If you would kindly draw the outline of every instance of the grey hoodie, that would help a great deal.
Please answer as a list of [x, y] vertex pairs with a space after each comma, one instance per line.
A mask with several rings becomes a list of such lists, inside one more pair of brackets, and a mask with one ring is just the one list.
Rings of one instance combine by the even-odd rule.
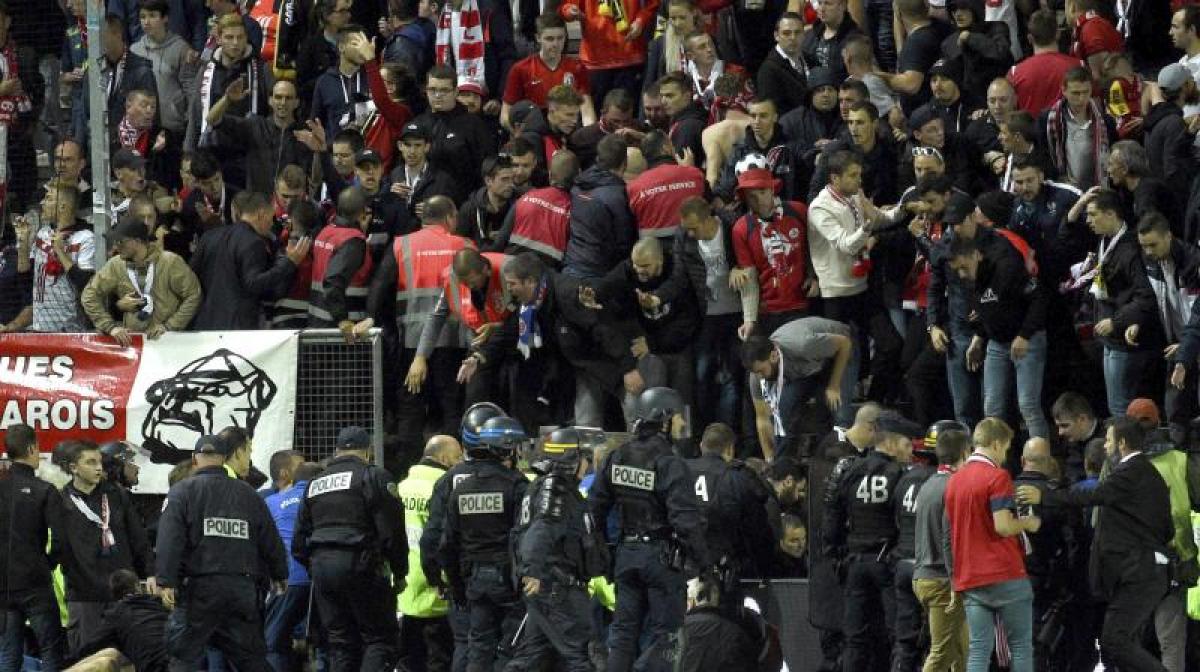
[[196, 64], [187, 64], [187, 56], [192, 50], [185, 40], [173, 33], [169, 33], [162, 43], [152, 40], [148, 35], [144, 35], [130, 47], [134, 53], [151, 61], [158, 91], [158, 105], [162, 125], [165, 129], [182, 134], [186, 130], [188, 117], [189, 95], [193, 91], [196, 72]]

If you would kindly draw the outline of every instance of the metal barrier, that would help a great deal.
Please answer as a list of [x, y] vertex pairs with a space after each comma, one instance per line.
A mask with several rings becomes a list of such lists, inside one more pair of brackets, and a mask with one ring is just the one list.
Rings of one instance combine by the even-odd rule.
[[301, 330], [297, 363], [297, 393], [294, 421], [294, 448], [315, 462], [334, 454], [336, 435], [341, 428], [352, 425], [360, 426], [370, 431], [377, 464], [382, 464], [384, 431], [382, 393], [382, 347], [380, 329], [374, 329], [356, 343], [347, 343], [342, 333], [335, 329]]

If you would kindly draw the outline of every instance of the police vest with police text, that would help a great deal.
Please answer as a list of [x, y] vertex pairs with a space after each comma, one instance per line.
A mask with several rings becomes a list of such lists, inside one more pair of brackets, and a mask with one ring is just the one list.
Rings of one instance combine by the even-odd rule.
[[350, 279], [349, 285], [345, 290], [345, 299], [348, 320], [359, 321], [366, 318], [366, 303], [373, 266], [372, 258], [366, 249], [366, 234], [357, 227], [336, 225], [323, 227], [314, 242], [312, 248], [312, 257], [311, 288], [309, 314], [315, 318], [333, 324], [334, 318], [328, 310], [324, 286], [325, 277], [332, 259], [340, 248], [351, 240], [361, 240], [364, 244], [363, 260], [359, 268]]
[[468, 464], [463, 474], [456, 474], [447, 512], [448, 519], [453, 517], [457, 531], [457, 545], [460, 550], [459, 562], [486, 562], [507, 561], [509, 533], [516, 519], [519, 497], [523, 495], [523, 487], [527, 482], [522, 474], [491, 460], [478, 460]]
[[510, 245], [515, 245], [539, 253], [557, 261], [562, 261], [568, 242], [570, 220], [571, 200], [569, 193], [556, 187], [547, 187], [533, 190], [520, 197], [515, 204], [514, 225], [509, 239]]
[[373, 543], [374, 525], [366, 506], [366, 501], [362, 489], [366, 471], [370, 466], [356, 458], [335, 458], [324, 472], [310, 481], [306, 495], [306, 503], [311, 517], [313, 530], [309, 543], [314, 547], [362, 548]]
[[440, 225], [431, 225], [411, 234], [399, 237], [393, 243], [393, 250], [398, 268], [396, 287], [397, 317], [402, 328], [406, 348], [416, 348], [420, 340], [422, 328], [434, 309], [442, 291], [442, 273], [452, 262], [455, 254], [466, 247], [475, 247], [471, 241], [451, 233]]
[[446, 615], [448, 611], [448, 603], [438, 595], [438, 591], [429, 585], [421, 566], [419, 541], [429, 517], [429, 503], [432, 496], [435, 483], [446, 471], [437, 467], [417, 463], [410, 470], [407, 478], [400, 482], [397, 491], [404, 506], [406, 534], [409, 544], [409, 562], [405, 588], [399, 597], [398, 608], [404, 615], [421, 618], [434, 618]]
[[656, 463], [660, 456], [672, 452], [668, 440], [656, 435], [630, 441], [614, 451], [608, 463], [609, 477], [613, 487], [614, 498], [620, 511], [620, 526], [623, 534], [642, 534], [659, 532], [668, 527], [667, 509], [655, 492], [657, 476]]
[[459, 319], [462, 324], [472, 331], [476, 331], [486, 323], [496, 323], [503, 322], [511, 311], [509, 307], [513, 300], [505, 287], [501, 275], [503, 265], [509, 257], [501, 253], [485, 252], [481, 254], [491, 265], [491, 271], [485, 293], [484, 309], [481, 313], [472, 302], [471, 289], [454, 274], [453, 265], [448, 266], [443, 273], [443, 290], [450, 312]]

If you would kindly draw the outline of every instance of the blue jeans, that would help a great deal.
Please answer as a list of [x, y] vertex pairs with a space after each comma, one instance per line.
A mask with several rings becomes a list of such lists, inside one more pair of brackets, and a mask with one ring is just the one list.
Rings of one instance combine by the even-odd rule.
[[23, 633], [26, 620], [34, 634], [41, 652], [41, 669], [45, 672], [56, 672], [65, 667], [66, 639], [62, 626], [57, 602], [48, 584], [44, 589], [13, 590], [8, 596], [8, 606], [5, 614], [6, 624], [0, 640], [0, 671], [20, 670], [25, 662]]
[[265, 634], [268, 662], [276, 672], [289, 672], [301, 669], [298, 661], [292, 655], [292, 638], [303, 638], [303, 628], [301, 628], [301, 637], [295, 637], [295, 632], [299, 626], [303, 625], [308, 614], [311, 589], [311, 583], [302, 585], [288, 585], [287, 590], [281, 595], [271, 597], [266, 604], [265, 625]]
[[1042, 389], [1046, 359], [1047, 344], [1045, 331], [1040, 331], [1030, 338], [1027, 353], [1020, 359], [1014, 359], [1010, 352], [1011, 342], [988, 341], [984, 366], [984, 416], [1007, 418], [1008, 402], [1015, 380], [1019, 409], [1031, 437], [1049, 438], [1049, 429], [1041, 404]]
[[968, 330], [951, 327], [951, 341], [946, 357], [946, 365], [950, 391], [953, 403], [955, 419], [969, 427], [973, 427], [981, 418], [982, 401], [980, 375], [976, 372], [972, 372], [967, 369], [965, 355], [970, 344], [972, 336]]
[[[784, 427], [791, 434], [798, 425], [798, 416], [802, 411], [803, 403], [811, 399], [816, 399], [818, 403], [825, 405], [825, 396], [824, 391], [829, 382], [832, 366], [831, 362], [817, 373], [808, 377], [788, 379], [785, 369], [785, 383], [780, 395], [779, 405]], [[840, 382], [841, 396], [841, 406], [835, 414], [835, 425], [848, 428], [853, 424], [855, 409], [853, 405], [857, 386], [859, 365], [859, 349], [855, 341], [852, 354]]]
[[995, 631], [997, 615], [1003, 624], [1012, 658], [1010, 670], [1014, 672], [1033, 672], [1033, 592], [1028, 579], [1022, 578], [998, 583], [967, 590], [964, 594], [964, 604], [969, 632], [969, 643], [967, 672], [988, 672], [991, 657], [995, 643]]
[[1149, 351], [1124, 351], [1104, 346], [1103, 353], [1103, 369], [1109, 413], [1111, 417], [1121, 417], [1125, 415], [1129, 404], [1136, 396], [1140, 377], [1147, 368], [1149, 361]]
[[706, 427], [713, 422], [724, 422], [737, 432], [741, 392], [744, 388], [744, 372], [739, 357], [740, 342], [736, 332], [742, 321], [741, 313], [731, 313], [724, 315], [710, 315], [705, 317], [701, 323], [695, 350], [695, 379], [696, 411], [693, 415], [697, 427]]

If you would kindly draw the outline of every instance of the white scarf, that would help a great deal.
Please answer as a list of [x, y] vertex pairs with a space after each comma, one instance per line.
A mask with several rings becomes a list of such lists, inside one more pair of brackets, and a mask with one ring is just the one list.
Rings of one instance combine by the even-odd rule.
[[779, 405], [785, 383], [784, 369], [785, 359], [782, 352], [776, 346], [776, 351], [779, 355], [778, 365], [779, 369], [777, 378], [773, 383], [765, 378], [760, 379], [760, 387], [764, 401], [771, 410], [775, 436], [786, 436], [786, 430], [783, 424], [781, 410]]
[[1123, 223], [1119, 231], [1106, 242], [1102, 237], [1099, 243], [1099, 253], [1096, 264], [1096, 268], [1097, 272], [1093, 280], [1089, 290], [1090, 294], [1098, 300], [1104, 301], [1110, 298], [1106, 287], [1103, 280], [1103, 273], [1102, 269], [1104, 261], [1108, 255], [1127, 231], [1127, 225]]
[[[706, 108], [711, 105], [716, 96], [715, 87], [716, 82], [723, 72], [724, 64], [722, 60], [718, 59], [713, 66], [708, 79], [702, 78], [694, 62], [689, 60], [687, 64], [687, 71], [692, 80], [694, 96]], [[707, 83], [702, 85], [702, 81]]]
[[101, 531], [101, 537], [102, 549], [107, 551], [115, 545], [115, 539], [109, 523], [110, 511], [106, 493], [101, 495], [101, 514], [97, 515], [86, 503], [83, 499], [75, 493], [71, 493], [70, 498], [78, 510], [90, 521], [98, 526]]
[[143, 287], [139, 287], [136, 271], [127, 265], [126, 270], [128, 276], [134, 288], [145, 301], [144, 306], [138, 311], [138, 319], [142, 322], [148, 322], [152, 316], [154, 311], [154, 303], [151, 289], [153, 285], [155, 273], [155, 264], [151, 262], [148, 266]]
[[[198, 141], [198, 147], [207, 147], [211, 145], [210, 130], [207, 115], [213, 103], [213, 88], [215, 69], [221, 58], [221, 49], [218, 48], [211, 59], [207, 64], [202, 75], [200, 91], [202, 108], [200, 113], [201, 123], [200, 137]], [[250, 100], [252, 114], [259, 114], [259, 71], [252, 59], [244, 60], [247, 79], [247, 89]], [[232, 83], [233, 79], [226, 81], [227, 86]]]

